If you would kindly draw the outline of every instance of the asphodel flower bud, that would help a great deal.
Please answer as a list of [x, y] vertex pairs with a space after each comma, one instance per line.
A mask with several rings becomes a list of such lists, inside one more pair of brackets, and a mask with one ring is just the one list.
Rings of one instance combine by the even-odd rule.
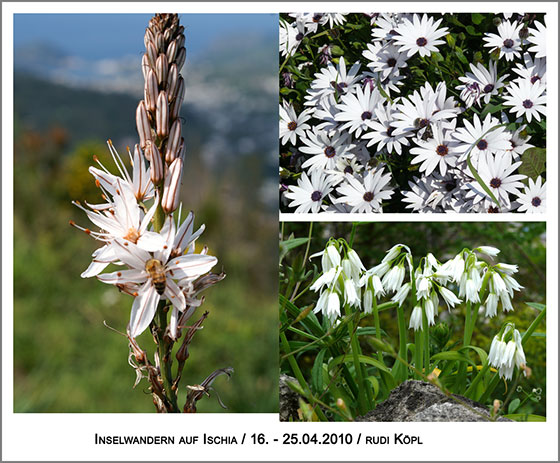
[[169, 110], [167, 98], [167, 94], [165, 91], [161, 91], [159, 95], [157, 100], [156, 115], [156, 129], [158, 137], [163, 138], [167, 136], [169, 132]]
[[137, 108], [136, 115], [136, 125], [140, 140], [140, 145], [142, 149], [146, 149], [147, 143], [152, 141], [151, 130], [148, 115], [144, 101], [142, 100], [139, 104]]
[[185, 62], [186, 58], [186, 51], [185, 47], [181, 47], [177, 54], [175, 61], [179, 70], [181, 69]]
[[145, 81], [145, 90], [144, 88], [145, 101], [147, 109], [155, 114], [158, 95], [158, 81], [155, 72], [149, 67]]
[[182, 25], [179, 29], [180, 32], [179, 33], [178, 37], [176, 38], [177, 44], [177, 48], [179, 49], [184, 46], [185, 40], [185, 36], [183, 35], [184, 29]]
[[156, 64], [156, 68], [157, 80], [159, 85], [164, 86], [167, 80], [168, 71], [169, 67], [168, 64], [168, 60], [165, 54], [160, 54], [157, 59]]
[[165, 158], [166, 163], [169, 164], [178, 157], [180, 145], [182, 140], [181, 133], [181, 124], [180, 119], [177, 118], [173, 123], [170, 131], [166, 149]]
[[183, 102], [185, 88], [184, 83], [184, 79], [181, 77], [179, 77], [179, 81], [176, 96], [174, 100], [170, 109], [170, 116], [172, 120], [173, 120], [179, 117], [180, 110]]
[[155, 69], [156, 62], [157, 58], [157, 53], [156, 48], [153, 42], [149, 42], [146, 47], [146, 53], [149, 64], [151, 68]]
[[183, 165], [183, 160], [180, 158], [176, 158], [171, 164], [165, 176], [164, 183], [164, 188], [162, 198], [162, 208], [165, 213], [168, 214], [176, 210], [179, 204], [180, 183], [181, 181]]
[[178, 68], [174, 62], [169, 69], [167, 80], [168, 99], [170, 103], [175, 98], [178, 86], [178, 77], [179, 79]]
[[165, 42], [164, 37], [162, 33], [158, 31], [156, 34], [155, 39], [155, 43], [157, 52], [160, 53], [165, 51]]
[[155, 41], [155, 37], [153, 33], [150, 28], [147, 28], [145, 33], [144, 40], [144, 44], [146, 48], [148, 48], [148, 44]]
[[177, 49], [178, 51], [177, 43], [177, 39], [170, 43], [167, 49], [166, 54], [169, 63], [173, 63], [177, 55]]
[[144, 78], [144, 80], [146, 80], [148, 73], [148, 72], [151, 68], [150, 69], [148, 58], [146, 54], [145, 53], [142, 57], [142, 65], [141, 65]]
[[160, 154], [158, 149], [154, 143], [149, 143], [146, 152], [149, 153], [150, 165], [150, 178], [154, 184], [159, 184], [163, 180], [164, 174], [164, 170], [162, 158]]

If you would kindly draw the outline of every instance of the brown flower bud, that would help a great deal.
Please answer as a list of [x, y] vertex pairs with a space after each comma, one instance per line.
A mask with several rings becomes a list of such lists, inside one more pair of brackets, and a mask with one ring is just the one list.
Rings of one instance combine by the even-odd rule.
[[165, 87], [165, 83], [167, 82], [168, 70], [169, 69], [167, 56], [164, 54], [160, 54], [157, 59], [156, 64], [156, 71], [158, 84], [163, 87]]
[[177, 118], [173, 123], [169, 133], [169, 137], [167, 142], [167, 146], [165, 156], [165, 160], [168, 165], [178, 157], [179, 150], [182, 137], [181, 136], [181, 121]]
[[176, 57], [178, 48], [177, 45], [177, 40], [173, 40], [169, 45], [167, 49], [167, 56], [169, 63], [173, 63]]
[[150, 165], [150, 178], [154, 184], [158, 184], [162, 181], [164, 176], [163, 171], [163, 163], [162, 158], [159, 151], [154, 143], [149, 143], [146, 152], [149, 153]]
[[183, 163], [182, 159], [178, 158], [171, 163], [165, 175], [163, 192], [161, 205], [165, 213], [168, 214], [177, 209], [179, 202], [180, 184], [182, 175]]
[[164, 138], [168, 135], [169, 131], [169, 110], [167, 98], [167, 94], [165, 91], [161, 91], [158, 97], [156, 111], [156, 129], [158, 137]]
[[177, 48], [180, 48], [184, 46], [185, 42], [185, 36], [181, 34], [176, 38], [177, 44]]
[[153, 69], [155, 69], [157, 54], [156, 48], [153, 42], [149, 42], [146, 48], [146, 53], [150, 67]]
[[180, 76], [178, 86], [177, 93], [172, 105], [171, 109], [170, 114], [171, 119], [173, 120], [179, 117], [179, 115], [183, 100], [184, 96], [184, 80]]
[[175, 61], [179, 70], [181, 70], [185, 62], [186, 56], [186, 51], [185, 47], [181, 47], [178, 52]]
[[157, 78], [155, 72], [151, 69], [149, 69], [145, 80], [144, 96], [147, 109], [155, 114], [158, 95], [158, 83]]
[[144, 78], [144, 80], [146, 80], [148, 72], [150, 69], [150, 68], [147, 56], [145, 53], [142, 57], [142, 63], [141, 65]]
[[151, 28], [147, 28], [145, 33], [144, 40], [145, 47], [148, 48], [148, 43], [153, 42], [155, 42], [155, 38], [153, 32], [149, 29]]
[[147, 110], [143, 100], [138, 104], [136, 115], [136, 123], [137, 129], [140, 139], [140, 145], [142, 149], [146, 148], [147, 143], [152, 141], [151, 130], [149, 122]]
[[172, 64], [169, 69], [167, 81], [168, 100], [170, 102], [175, 98], [178, 85], [178, 70], [176, 64]]
[[165, 42], [164, 37], [162, 33], [158, 31], [156, 34], [155, 39], [156, 51], [159, 53], [165, 52]]

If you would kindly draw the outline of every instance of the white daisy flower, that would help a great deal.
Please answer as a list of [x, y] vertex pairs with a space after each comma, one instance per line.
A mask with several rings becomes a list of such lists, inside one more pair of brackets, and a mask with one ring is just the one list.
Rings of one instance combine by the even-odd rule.
[[436, 123], [432, 128], [433, 138], [426, 141], [420, 139], [414, 140], [418, 146], [410, 149], [410, 153], [414, 155], [411, 164], [421, 164], [419, 171], [424, 173], [429, 176], [437, 167], [442, 175], [446, 174], [448, 167], [452, 168], [456, 166], [457, 160], [461, 153], [457, 148], [460, 142], [452, 139], [453, 130], [444, 130], [440, 124]]
[[396, 13], [382, 13], [373, 20], [372, 29], [371, 33], [373, 40], [390, 41], [394, 39], [398, 34], [396, 30], [400, 24], [402, 24], [405, 18], [410, 19], [412, 18], [412, 14]]
[[485, 154], [508, 150], [511, 146], [510, 140], [511, 136], [503, 127], [493, 128], [500, 125], [500, 121], [489, 114], [485, 117], [484, 121], [481, 122], [477, 114], [474, 113], [472, 123], [464, 119], [464, 127], [457, 128], [453, 136], [462, 143], [457, 149], [463, 154], [459, 160], [462, 161], [466, 160], [467, 154], [471, 148], [470, 155], [474, 166], [476, 167], [479, 159]]
[[535, 21], [536, 28], [529, 28], [529, 36], [527, 41], [533, 45], [528, 49], [528, 51], [535, 53], [536, 58], [546, 58], [546, 28], [543, 24], [538, 21]]
[[382, 212], [382, 207], [381, 202], [390, 198], [394, 193], [392, 189], [386, 187], [392, 178], [390, 174], [384, 174], [384, 170], [381, 166], [368, 172], [366, 176], [360, 179], [350, 175], [345, 176], [347, 181], [337, 188], [337, 193], [342, 196], [335, 201], [339, 203], [346, 203], [352, 207], [352, 212]]
[[349, 135], [347, 132], [333, 132], [331, 135], [314, 127], [312, 131], [307, 131], [305, 135], [300, 138], [304, 145], [299, 149], [303, 153], [312, 155], [312, 157], [305, 161], [301, 166], [305, 169], [309, 168], [310, 171], [319, 169], [324, 170], [326, 169], [331, 170], [335, 168], [338, 161], [345, 157], [354, 146], [347, 142]]
[[342, 95], [341, 99], [341, 103], [337, 105], [338, 112], [335, 116], [335, 120], [344, 123], [340, 128], [342, 130], [348, 129], [351, 134], [355, 132], [357, 137], [361, 136], [362, 131], [366, 131], [369, 127], [369, 123], [373, 117], [376, 108], [382, 100], [381, 95], [377, 88], [372, 89], [366, 85], [364, 89], [358, 87], [355, 94], [350, 94]]
[[302, 172], [301, 176], [298, 180], [298, 186], [290, 185], [284, 194], [286, 198], [291, 199], [290, 207], [297, 207], [295, 213], [306, 213], [310, 211], [314, 213], [320, 212], [323, 198], [333, 190], [330, 182], [322, 170], [315, 170], [311, 172], [311, 179], [307, 176], [306, 172]]
[[300, 137], [304, 135], [306, 130], [310, 129], [310, 125], [304, 123], [311, 118], [311, 110], [307, 109], [301, 112], [299, 116], [296, 113], [293, 107], [290, 103], [283, 101], [283, 103], [279, 108], [280, 115], [279, 128], [279, 135], [282, 144], [286, 144], [288, 141], [292, 144], [296, 144], [297, 137]]
[[337, 185], [341, 182], [345, 180], [347, 174], [354, 176], [355, 174], [360, 175], [364, 168], [362, 164], [358, 162], [358, 160], [353, 156], [348, 157], [342, 157], [337, 160], [334, 169], [328, 170], [325, 171], [328, 176], [330, 181], [332, 185]]
[[400, 45], [399, 52], [407, 52], [407, 56], [410, 57], [417, 53], [421, 56], [428, 56], [433, 52], [437, 52], [439, 48], [435, 47], [446, 42], [439, 39], [447, 34], [449, 28], [445, 27], [437, 29], [442, 20], [442, 18], [434, 22], [433, 18], [424, 14], [421, 19], [417, 14], [413, 14], [412, 22], [406, 18], [402, 21], [404, 22], [395, 28], [398, 35], [394, 36], [394, 41], [396, 45]]
[[519, 32], [523, 25], [522, 23], [512, 23], [509, 21], [503, 21], [498, 27], [498, 34], [490, 33], [486, 33], [483, 39], [486, 42], [483, 46], [495, 48], [500, 50], [499, 58], [505, 57], [508, 62], [520, 56], [522, 41], [519, 36]]
[[303, 18], [299, 18], [291, 24], [283, 20], [280, 20], [279, 37], [279, 50], [282, 56], [293, 56], [297, 50], [304, 37], [307, 33], [305, 20]]
[[546, 210], [546, 181], [544, 184], [542, 177], [538, 176], [535, 182], [530, 177], [528, 180], [528, 185], [524, 186], [524, 191], [518, 195], [517, 200], [520, 204], [518, 210], [519, 212], [534, 213], [544, 213]]
[[544, 95], [546, 87], [537, 82], [533, 84], [527, 80], [522, 80], [518, 82], [511, 82], [507, 88], [507, 92], [504, 96], [504, 106], [511, 106], [510, 111], [517, 117], [524, 115], [529, 123], [533, 117], [538, 121], [542, 120], [540, 114], [546, 115], [546, 95]]
[[406, 67], [406, 58], [404, 54], [399, 52], [399, 47], [390, 43], [385, 44], [377, 43], [372, 44], [367, 44], [367, 50], [363, 51], [363, 56], [369, 61], [368, 66], [373, 71], [381, 74], [381, 79], [385, 79], [391, 75], [399, 73], [399, 68]]
[[459, 80], [465, 84], [456, 87], [461, 93], [461, 97], [468, 107], [474, 104], [479, 104], [482, 99], [486, 104], [490, 102], [491, 97], [498, 94], [498, 90], [505, 85], [503, 81], [508, 77], [508, 73], [498, 78], [497, 73], [497, 61], [491, 61], [487, 70], [481, 62], [476, 65], [470, 64], [471, 73], [467, 72], [465, 77], [459, 77]]
[[402, 146], [408, 146], [409, 144], [407, 137], [412, 136], [413, 132], [406, 132], [396, 133], [394, 122], [394, 106], [391, 102], [386, 105], [379, 104], [374, 112], [374, 116], [370, 121], [369, 126], [372, 130], [362, 135], [361, 139], [369, 140], [367, 147], [377, 144], [377, 150], [380, 151], [386, 146], [389, 153], [397, 152], [400, 156], [402, 152]]
[[517, 68], [513, 69], [520, 77], [516, 80], [529, 80], [532, 84], [539, 83], [546, 86], [546, 58], [537, 58], [533, 59], [530, 54], [526, 53], [524, 56], [524, 65], [517, 63]]
[[344, 57], [340, 57], [338, 64], [336, 66], [331, 62], [319, 72], [315, 74], [315, 78], [307, 91], [305, 106], [310, 106], [315, 107], [322, 100], [331, 96], [336, 96], [343, 95], [352, 90], [362, 77], [359, 73], [360, 67], [360, 63], [356, 62], [347, 73]]
[[[520, 174], [514, 174], [522, 162], [511, 163], [511, 157], [505, 154], [501, 153], [494, 155], [489, 153], [480, 157], [478, 165], [478, 173], [485, 184], [498, 200], [502, 204], [509, 207], [510, 203], [510, 194], [520, 196], [519, 188], [524, 187], [521, 181], [527, 176]], [[466, 197], [472, 197], [475, 204], [484, 199], [490, 199], [484, 190], [477, 181], [468, 184], [469, 190]]]

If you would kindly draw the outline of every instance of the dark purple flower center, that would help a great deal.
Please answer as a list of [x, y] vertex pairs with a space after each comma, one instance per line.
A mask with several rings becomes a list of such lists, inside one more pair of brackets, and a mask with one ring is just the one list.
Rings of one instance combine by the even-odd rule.
[[484, 150], [488, 148], [488, 144], [486, 140], [482, 139], [476, 145], [479, 150]]
[[302, 40], [304, 36], [302, 32], [300, 32], [295, 36], [297, 37], [295, 37], [297, 41], [301, 41]]
[[449, 150], [447, 146], [442, 144], [436, 147], [436, 153], [440, 156], [444, 156], [448, 154]]
[[505, 41], [504, 39], [503, 45], [504, 47], [509, 49], [513, 47], [514, 45], [514, 41], [511, 39], [506, 39]]
[[483, 91], [486, 93], [490, 93], [494, 89], [494, 85], [492, 84], [488, 84], [484, 87]]
[[422, 37], [421, 37], [416, 40], [416, 42], [417, 46], [421, 47], [426, 46], [428, 42], [426, 38]]
[[296, 130], [297, 126], [297, 123], [293, 121], [290, 121], [287, 126], [289, 130], [293, 131]]
[[315, 22], [319, 22], [322, 19], [323, 15], [318, 13], [317, 13], [315, 14], [314, 14], [312, 19], [314, 23]]
[[449, 192], [453, 191], [456, 187], [456, 182], [452, 180], [448, 180], [450, 181], [446, 181], [444, 185], [447, 192]]
[[322, 193], [319, 191], [314, 191], [311, 195], [311, 199], [316, 202], [316, 201], [320, 201], [322, 197]]
[[389, 67], [393, 67], [397, 64], [397, 60], [394, 58], [392, 57], [387, 60], [387, 64]]
[[522, 104], [524, 108], [529, 109], [533, 107], [533, 102], [531, 100], [527, 99], [528, 100], [524, 100]]
[[387, 135], [388, 137], [392, 137], [392, 135], [395, 129], [395, 127], [389, 126], [387, 129]]
[[420, 118], [415, 121], [415, 123], [419, 129], [424, 128], [428, 126], [429, 124], [429, 120], [424, 118], [425, 119], [420, 119]]
[[536, 75], [534, 76], [532, 76], [530, 80], [532, 84], [535, 84], [536, 82], [541, 80], [540, 76]]
[[374, 196], [375, 195], [371, 192], [365, 192], [363, 196], [364, 201], [369, 202], [371, 202], [373, 200]]
[[539, 197], [534, 197], [531, 202], [531, 204], [535, 207], [536, 207], [540, 206], [542, 201], [541, 200]]
[[492, 178], [490, 182], [490, 186], [493, 188], [499, 188], [502, 184], [502, 183], [501, 179], [497, 178]]
[[373, 114], [369, 111], [364, 111], [361, 116], [361, 118], [362, 120], [371, 119], [372, 115]]
[[393, 29], [392, 29], [387, 33], [390, 35], [398, 35], [397, 31], [396, 31]]
[[488, 213], [499, 213], [499, 208], [496, 206], [490, 206], [488, 209]]
[[344, 173], [347, 174], [353, 174], [354, 172], [352, 167], [350, 166], [346, 166], [344, 170]]
[[331, 158], [335, 156], [336, 152], [333, 146], [327, 146], [324, 151], [324, 154], [329, 158]]

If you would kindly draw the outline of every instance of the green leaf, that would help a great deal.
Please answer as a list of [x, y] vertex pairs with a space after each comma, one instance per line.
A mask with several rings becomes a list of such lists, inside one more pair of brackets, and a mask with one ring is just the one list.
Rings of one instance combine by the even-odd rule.
[[514, 421], [527, 422], [546, 422], [546, 417], [538, 415], [530, 414], [525, 414], [521, 413], [519, 414], [512, 414], [504, 415], [504, 418], [508, 418], [514, 420]]
[[[325, 333], [320, 324], [315, 314], [310, 312], [307, 317], [303, 318], [300, 322], [305, 328], [307, 331], [317, 337], [322, 337]], [[279, 299], [280, 306], [281, 308], [285, 307], [288, 312], [294, 319], [298, 317], [302, 311], [294, 304], [290, 301], [284, 295], [280, 294]]]
[[343, 56], [344, 54], [344, 50], [337, 45], [335, 45], [331, 48], [331, 52], [333, 56]]
[[467, 64], [469, 63], [467, 59], [460, 48], [456, 47], [455, 49], [455, 53], [456, 55], [462, 63]]
[[444, 352], [441, 352], [432, 356], [431, 359], [433, 361], [441, 360], [466, 362], [470, 364], [474, 367], [476, 367], [476, 365], [468, 356], [461, 353], [457, 351], [448, 351]]
[[454, 48], [456, 42], [455, 38], [453, 34], [450, 33], [445, 36], [445, 37], [449, 46], [452, 48]]
[[378, 396], [379, 392], [379, 382], [376, 377], [372, 376], [370, 376], [365, 379], [368, 381], [372, 384], [373, 390], [373, 395], [374, 393], [373, 399], [374, 399]]
[[323, 388], [323, 362], [325, 354], [327, 351], [326, 347], [317, 354], [311, 373], [312, 378], [311, 379], [311, 383], [312, 387], [317, 393], [321, 393]]
[[534, 180], [541, 174], [545, 171], [546, 157], [546, 149], [534, 147], [535, 148], [530, 148], [524, 152], [521, 158], [522, 164], [519, 168], [519, 173], [525, 175]]
[[[473, 23], [473, 24], [478, 25], [483, 21], [485, 17], [481, 14], [477, 13], [472, 13], [471, 15], [471, 19]], [[468, 31], [468, 28], [467, 29]]]
[[481, 114], [480, 118], [485, 118], [487, 114], [492, 114], [496, 112], [500, 111], [504, 109], [504, 106], [501, 104], [495, 105], [488, 103], [484, 108]]
[[513, 414], [518, 408], [521, 402], [519, 398], [515, 398], [515, 399], [511, 401], [508, 407], [508, 414]]
[[532, 302], [528, 302], [525, 304], [539, 311], [541, 311], [545, 309], [546, 307], [546, 305], [538, 303]]
[[470, 35], [474, 36], [478, 36], [482, 35], [481, 33], [476, 31], [476, 30], [472, 25], [468, 25], [467, 27], [466, 25], [466, 30]]
[[472, 174], [475, 178], [479, 184], [494, 202], [500, 207], [500, 203], [480, 176], [474, 167], [471, 161], [470, 156], [470, 151], [467, 157], [467, 164]]
[[[379, 369], [384, 371], [389, 372], [389, 369], [381, 362], [374, 358], [363, 355], [358, 356], [360, 363], [368, 364], [373, 366]], [[329, 364], [329, 370], [331, 370], [342, 362], [347, 363], [353, 363], [353, 355], [340, 355], [332, 360]]]
[[460, 351], [470, 349], [476, 352], [480, 359], [481, 364], [483, 365], [486, 363], [488, 356], [485, 350], [475, 346], [470, 345], [462, 347], [458, 350]]

